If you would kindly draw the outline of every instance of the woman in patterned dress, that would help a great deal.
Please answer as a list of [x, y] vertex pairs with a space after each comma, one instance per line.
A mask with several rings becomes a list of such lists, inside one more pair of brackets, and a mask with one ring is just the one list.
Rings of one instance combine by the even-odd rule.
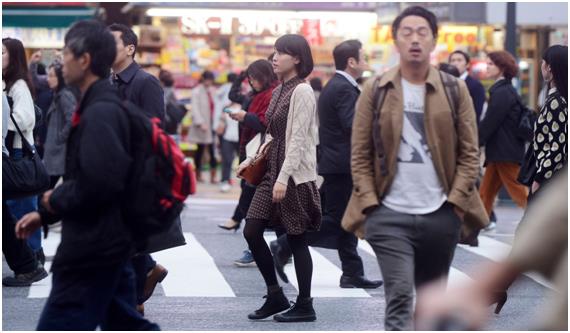
[[541, 69], [544, 80], [548, 83], [548, 94], [534, 127], [533, 151], [535, 158], [536, 171], [533, 178], [533, 182], [531, 188], [531, 199], [535, 195], [538, 190], [543, 186], [560, 170], [567, 164], [567, 119], [568, 115], [567, 96], [568, 74], [568, 46], [555, 45], [550, 47], [544, 52]]
[[[312, 272], [313, 268], [307, 240], [306, 233], [319, 230], [321, 219], [320, 198], [316, 183], [316, 147], [318, 140], [315, 98], [311, 87], [303, 80], [312, 72], [313, 64], [311, 50], [305, 38], [299, 35], [285, 35], [276, 40], [273, 68], [281, 83], [273, 92], [272, 98], [266, 114], [268, 125], [268, 132], [273, 138], [268, 156], [266, 173], [257, 188], [252, 202], [247, 214], [244, 234], [254, 258], [267, 286], [266, 300], [261, 308], [248, 315], [248, 319], [263, 319], [273, 315], [275, 320], [285, 322], [314, 321], [316, 316], [310, 295]], [[295, 304], [290, 308], [289, 302], [278, 283], [270, 250], [263, 237], [266, 226], [281, 226], [286, 230], [289, 244], [293, 253], [295, 267], [299, 288], [299, 295]], [[241, 164], [238, 170], [238, 175], [250, 162], [249, 158]], [[285, 313], [277, 314], [288, 309]]]

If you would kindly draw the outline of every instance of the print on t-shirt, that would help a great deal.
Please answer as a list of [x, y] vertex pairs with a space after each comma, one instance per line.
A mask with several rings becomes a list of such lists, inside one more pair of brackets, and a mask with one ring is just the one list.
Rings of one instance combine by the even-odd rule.
[[409, 100], [404, 103], [404, 112], [403, 127], [401, 141], [401, 148], [399, 149], [398, 160], [399, 163], [410, 163], [421, 164], [431, 162], [431, 157], [427, 143], [424, 127], [424, 115], [422, 105], [414, 104], [415, 100]]

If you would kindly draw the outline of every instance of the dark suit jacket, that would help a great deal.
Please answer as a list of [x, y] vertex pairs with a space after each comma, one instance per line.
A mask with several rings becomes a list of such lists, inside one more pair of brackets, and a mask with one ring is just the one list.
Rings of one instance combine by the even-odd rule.
[[331, 79], [323, 89], [320, 95], [318, 103], [319, 129], [318, 164], [318, 174], [342, 174], [351, 172], [350, 162], [351, 156], [351, 144], [352, 124], [354, 116], [356, 102], [360, 93], [359, 89], [351, 84], [346, 78], [337, 73]]
[[474, 107], [477, 117], [477, 123], [480, 124], [480, 119], [482, 112], [483, 106], [486, 100], [486, 93], [484, 88], [482, 84], [477, 80], [468, 75], [465, 81], [471, 97], [473, 101]]

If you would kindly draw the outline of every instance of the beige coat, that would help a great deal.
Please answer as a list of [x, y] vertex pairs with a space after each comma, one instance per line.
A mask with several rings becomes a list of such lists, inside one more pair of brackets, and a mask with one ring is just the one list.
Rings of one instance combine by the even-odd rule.
[[[472, 101], [465, 83], [459, 79], [460, 100], [455, 122], [437, 69], [430, 68], [426, 84], [425, 116], [424, 124], [428, 144], [439, 180], [450, 202], [466, 212], [463, 228], [463, 233], [469, 233], [475, 228], [480, 228], [488, 225], [489, 221], [475, 185], [479, 170], [479, 154], [476, 119]], [[386, 156], [387, 176], [380, 176], [380, 163], [372, 141], [374, 78], [367, 81], [357, 103], [352, 133], [351, 164], [354, 186], [352, 195], [341, 224], [345, 230], [357, 233], [358, 237], [363, 237], [363, 228], [365, 221], [364, 209], [379, 205], [389, 189], [397, 171], [397, 159], [403, 124], [403, 95], [400, 70], [399, 66], [384, 74], [379, 84], [388, 89], [382, 106], [380, 120], [381, 136]]]
[[[189, 131], [188, 140], [190, 143], [203, 144], [213, 144], [213, 129], [212, 127], [213, 123], [208, 94], [206, 88], [202, 83], [191, 91], [191, 108], [192, 124]], [[207, 130], [203, 130], [198, 127], [202, 124], [207, 125]], [[211, 92], [213, 99], [215, 94]]]

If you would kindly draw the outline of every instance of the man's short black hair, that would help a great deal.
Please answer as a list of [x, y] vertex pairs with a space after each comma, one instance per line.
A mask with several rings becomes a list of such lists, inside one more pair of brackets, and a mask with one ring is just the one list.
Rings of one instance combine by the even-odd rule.
[[135, 49], [135, 51], [132, 56], [134, 58], [138, 44], [138, 38], [137, 36], [132, 29], [127, 26], [123, 24], [114, 23], [109, 26], [109, 29], [114, 32], [121, 32], [121, 39], [124, 45], [124, 46], [133, 45]]
[[305, 79], [313, 70], [314, 64], [310, 47], [307, 41], [303, 36], [295, 34], [287, 34], [277, 39], [275, 43], [275, 48], [279, 53], [283, 53], [299, 59], [299, 64], [296, 65], [297, 74], [301, 79]]
[[342, 42], [335, 47], [333, 51], [333, 56], [335, 64], [336, 69], [344, 71], [348, 67], [348, 58], [354, 58], [358, 63], [359, 59], [359, 52], [362, 47], [362, 43], [358, 40], [353, 39]]
[[392, 24], [392, 35], [395, 41], [397, 34], [397, 32], [403, 19], [409, 16], [418, 16], [424, 18], [428, 23], [432, 32], [434, 39], [437, 38], [438, 32], [438, 25], [436, 16], [430, 11], [420, 6], [412, 6], [407, 8], [399, 15], [395, 19]]
[[454, 76], [455, 77], [460, 77], [460, 73], [457, 67], [453, 65], [446, 63], [440, 63], [438, 67], [439, 70], [445, 72]]
[[101, 22], [94, 20], [85, 20], [74, 23], [64, 37], [65, 46], [73, 53], [74, 57], [78, 57], [88, 52], [91, 58], [90, 69], [93, 74], [101, 78], [105, 78], [109, 76], [112, 65], [116, 57], [116, 43], [114, 38], [109, 29]]
[[448, 61], [451, 61], [451, 57], [455, 54], [459, 54], [463, 56], [468, 66], [470, 62], [470, 57], [466, 52], [459, 50], [457, 50], [453, 52], [449, 55], [449, 57]]

